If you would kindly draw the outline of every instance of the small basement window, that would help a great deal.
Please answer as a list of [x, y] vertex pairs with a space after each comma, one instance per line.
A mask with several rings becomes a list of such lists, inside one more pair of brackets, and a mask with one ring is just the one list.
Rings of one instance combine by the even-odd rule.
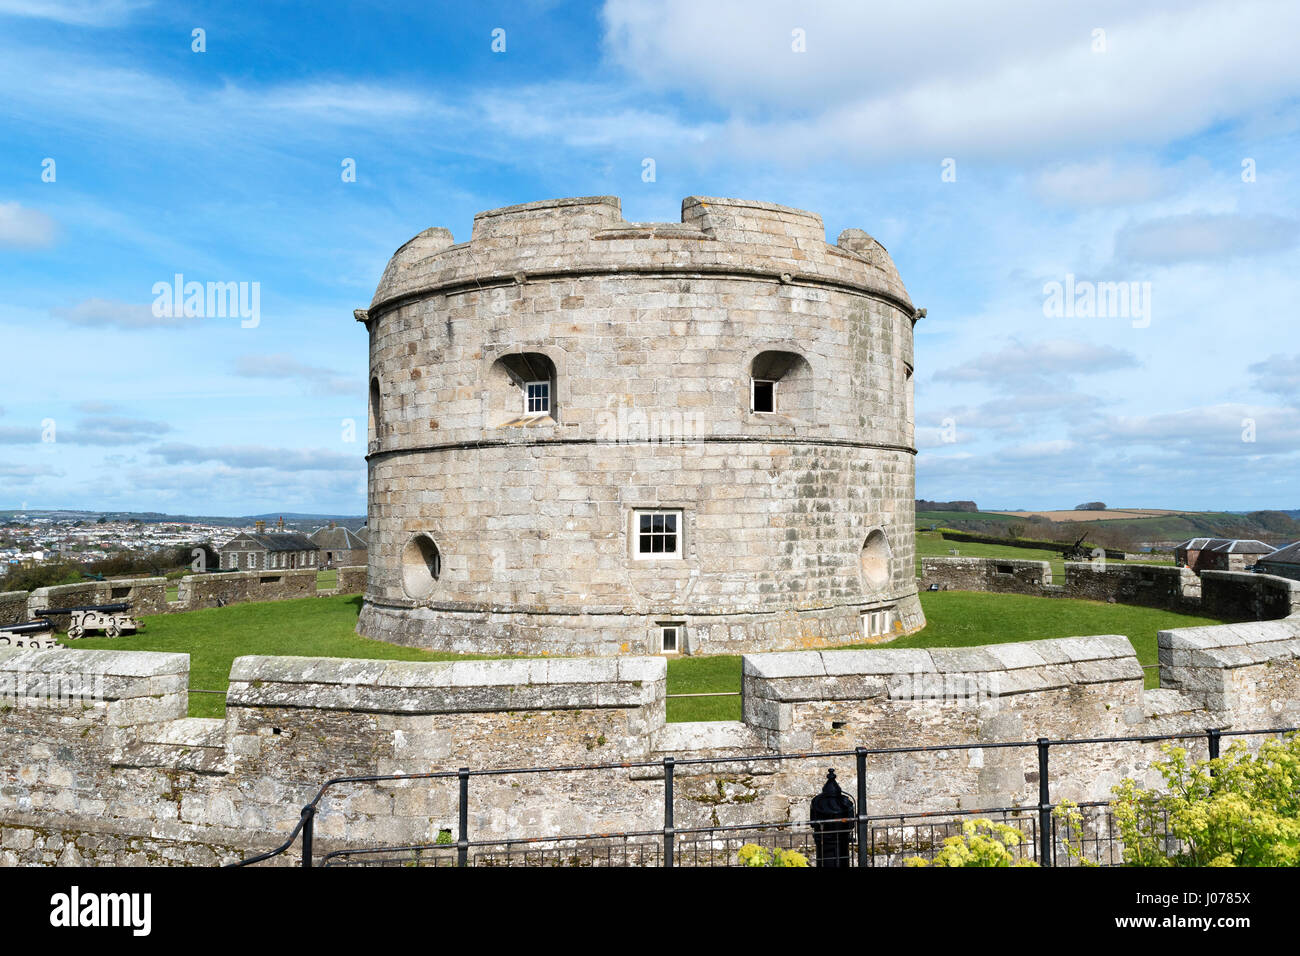
[[638, 559], [681, 558], [681, 537], [682, 511], [646, 511], [634, 512], [634, 556]]
[[680, 622], [662, 622], [657, 625], [659, 633], [659, 653], [666, 654], [675, 654], [680, 653], [684, 644], [684, 625]]
[[550, 408], [550, 381], [533, 381], [525, 384], [525, 414], [549, 414]]
[[771, 380], [754, 379], [752, 383], [752, 394], [751, 411], [759, 413], [771, 413], [775, 411], [775, 396], [776, 382]]
[[875, 638], [886, 636], [892, 632], [894, 620], [894, 607], [880, 609], [864, 612], [862, 616], [864, 637]]

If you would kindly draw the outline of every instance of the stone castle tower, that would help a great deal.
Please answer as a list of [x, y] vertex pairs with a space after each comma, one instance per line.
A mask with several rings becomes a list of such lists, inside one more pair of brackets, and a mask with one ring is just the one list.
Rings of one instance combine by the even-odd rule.
[[736, 653], [882, 640], [923, 626], [914, 570], [913, 328], [918, 316], [885, 248], [861, 230], [846, 230], [829, 246], [819, 215], [764, 202], [694, 197], [683, 200], [681, 223], [627, 223], [614, 196], [543, 201], [479, 213], [469, 242], [455, 243], [448, 229], [429, 228], [400, 248], [389, 262], [369, 309], [356, 312], [369, 331], [369, 581], [358, 632], [387, 641], [460, 652], [577, 655]]

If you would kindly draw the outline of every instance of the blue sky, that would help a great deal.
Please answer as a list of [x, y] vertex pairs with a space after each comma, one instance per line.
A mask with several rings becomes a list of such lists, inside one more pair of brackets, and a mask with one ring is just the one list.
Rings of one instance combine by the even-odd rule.
[[[213, 4], [0, 0], [0, 335], [7, 361], [0, 399], [0, 507], [71, 507], [227, 514], [293, 511], [364, 513], [366, 339], [351, 310], [367, 305], [389, 255], [416, 232], [440, 224], [464, 240], [478, 210], [555, 196], [618, 194], [628, 220], [677, 220], [685, 195], [732, 195], [817, 210], [832, 240], [845, 227], [862, 227], [887, 245], [916, 304], [929, 312], [916, 328], [918, 496], [974, 499], [985, 507], [1065, 507], [1096, 498], [1112, 505], [1207, 509], [1300, 508], [1300, 331], [1298, 325], [1300, 6], [1292, 2], [911, 2], [907, 4], [718, 2], [387, 4], [377, 11], [342, 3]], [[188, 280], [259, 283], [260, 319], [155, 317], [153, 287], [179, 273]], [[1045, 314], [1046, 287], [1068, 281], [1150, 290], [1147, 317]], [[356, 182], [343, 182], [343, 160], [356, 160]], [[655, 181], [642, 181], [644, 158], [655, 159]], [[495, 29], [505, 30], [505, 52], [491, 50]], [[204, 30], [205, 52], [193, 52], [193, 29]]]

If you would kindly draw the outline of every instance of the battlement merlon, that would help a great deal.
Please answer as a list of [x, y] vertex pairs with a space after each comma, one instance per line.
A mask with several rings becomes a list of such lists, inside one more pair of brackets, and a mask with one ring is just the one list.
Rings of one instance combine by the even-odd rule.
[[680, 223], [640, 223], [623, 220], [619, 197], [602, 196], [547, 200], [485, 211], [476, 215], [470, 242], [457, 243], [445, 228], [426, 229], [397, 250], [386, 268], [363, 322], [378, 318], [410, 299], [548, 278], [643, 273], [746, 277], [792, 284], [832, 286], [888, 301], [914, 321], [918, 315], [885, 247], [861, 229], [844, 229], [834, 246], [826, 241], [823, 219], [815, 213], [770, 203], [737, 199], [691, 196], [683, 200]]

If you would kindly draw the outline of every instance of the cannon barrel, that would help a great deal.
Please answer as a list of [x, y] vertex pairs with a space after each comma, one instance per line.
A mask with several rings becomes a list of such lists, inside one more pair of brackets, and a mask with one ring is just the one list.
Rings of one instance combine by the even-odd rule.
[[131, 602], [122, 602], [99, 605], [77, 606], [58, 608], [44, 608], [38, 609], [33, 612], [36, 616], [45, 617], [69, 614], [73, 612], [80, 611], [118, 612], [131, 610]]
[[49, 632], [54, 630], [54, 625], [52, 621], [45, 620], [0, 626], [0, 632], [8, 634], [23, 634]]

